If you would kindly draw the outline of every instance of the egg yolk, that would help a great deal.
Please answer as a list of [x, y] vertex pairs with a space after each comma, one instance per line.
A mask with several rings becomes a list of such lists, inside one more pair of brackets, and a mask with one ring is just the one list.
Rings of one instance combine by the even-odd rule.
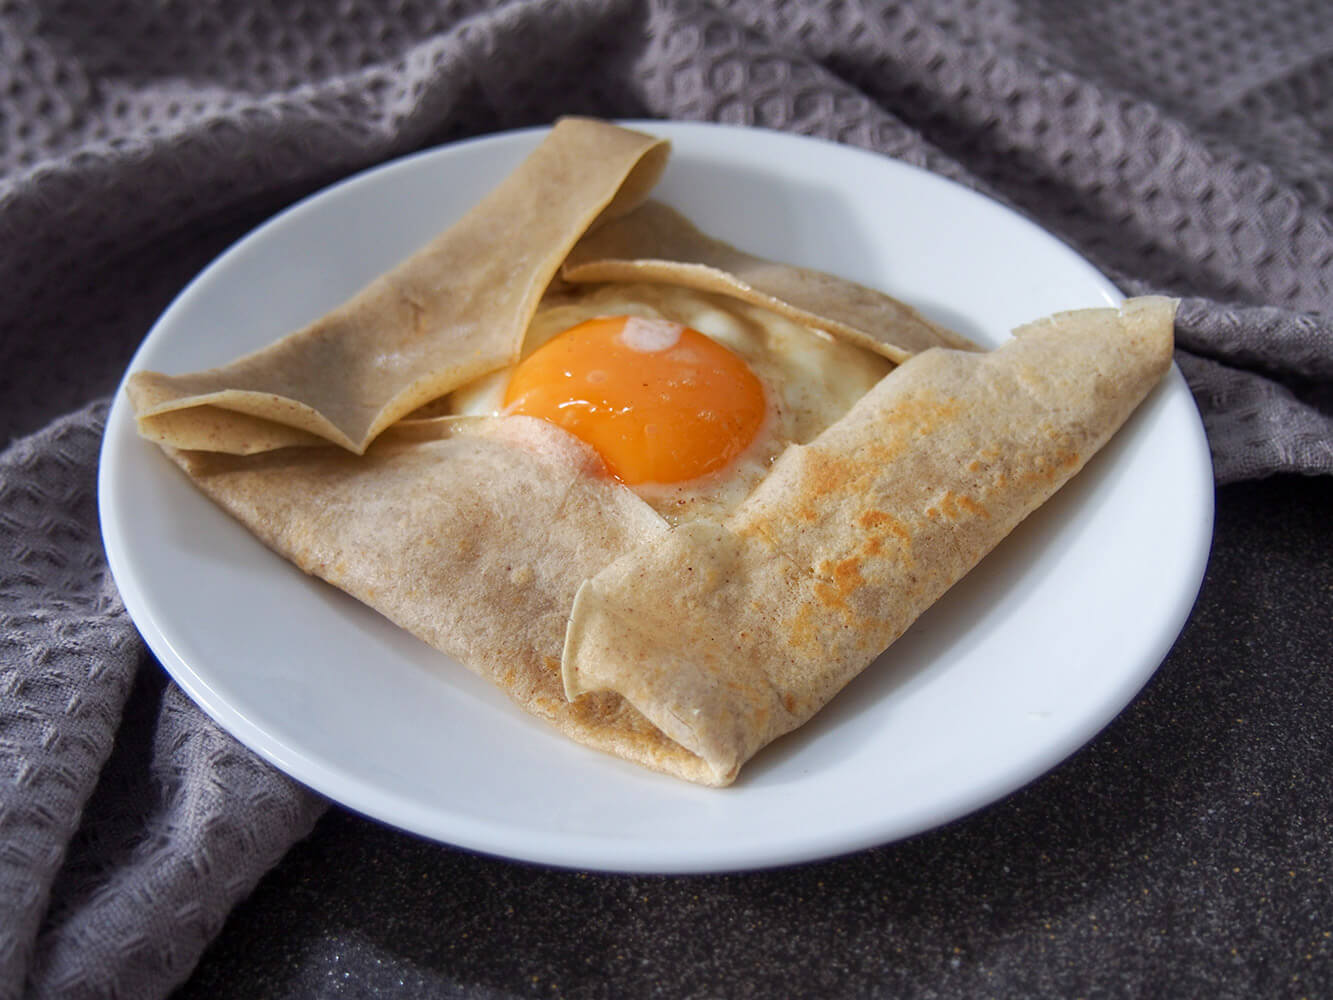
[[594, 447], [613, 476], [628, 484], [684, 482], [721, 469], [748, 448], [765, 419], [766, 403], [762, 383], [739, 356], [696, 330], [664, 320], [619, 316], [590, 319], [558, 334], [515, 367], [505, 395], [506, 412], [545, 418]]

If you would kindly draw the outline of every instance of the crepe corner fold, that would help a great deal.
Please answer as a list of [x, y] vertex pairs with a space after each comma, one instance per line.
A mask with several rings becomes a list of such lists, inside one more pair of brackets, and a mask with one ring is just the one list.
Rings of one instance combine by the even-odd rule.
[[666, 165], [667, 141], [589, 118], [564, 118], [509, 176], [453, 226], [324, 317], [262, 349], [216, 369], [178, 376], [143, 371], [131, 377], [127, 389], [143, 436], [169, 447], [245, 454], [325, 440], [358, 454], [388, 426], [425, 403], [482, 374], [516, 360], [528, 322], [566, 254], [584, 232], [631, 209], [647, 195]]
[[758, 748], [804, 723], [1034, 510], [1075, 474], [1124, 422], [1169, 367], [1173, 342], [1174, 300], [1153, 297], [1129, 300], [1122, 307], [1063, 313], [1017, 329], [1014, 338], [990, 354], [941, 349], [920, 353], [883, 380], [840, 421], [809, 444], [787, 449], [752, 496], [724, 523], [694, 522], [622, 556], [580, 587], [567, 630], [562, 672], [568, 697], [615, 691], [707, 764], [715, 784], [727, 784]]
[[819, 271], [778, 263], [750, 254], [704, 233], [669, 205], [650, 200], [609, 224], [590, 233], [578, 243], [562, 266], [561, 275], [570, 282], [645, 281], [679, 285], [729, 296], [769, 310], [801, 324], [822, 329], [898, 364], [933, 346], [978, 350], [977, 346], [959, 334], [927, 319], [917, 309], [880, 291]]

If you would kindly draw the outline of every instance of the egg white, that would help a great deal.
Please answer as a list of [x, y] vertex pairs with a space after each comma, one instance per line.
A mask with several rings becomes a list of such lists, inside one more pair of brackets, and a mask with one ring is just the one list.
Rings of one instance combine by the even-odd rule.
[[[646, 483], [630, 487], [671, 523], [700, 516], [720, 519], [740, 504], [765, 475], [772, 462], [790, 444], [808, 442], [839, 418], [894, 366], [888, 360], [862, 348], [738, 300], [677, 286], [628, 283], [577, 287], [548, 296], [530, 324], [522, 349], [523, 358], [568, 328], [600, 316], [625, 315], [667, 320], [694, 328], [742, 357], [763, 385], [769, 413], [750, 447], [724, 468], [696, 479], [670, 484]], [[460, 415], [501, 416], [512, 366], [481, 377], [453, 392], [446, 403], [449, 412]]]

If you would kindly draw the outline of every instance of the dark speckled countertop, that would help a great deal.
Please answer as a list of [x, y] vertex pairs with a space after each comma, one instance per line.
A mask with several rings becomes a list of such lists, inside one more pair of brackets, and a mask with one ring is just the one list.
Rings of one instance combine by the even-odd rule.
[[334, 808], [234, 914], [178, 997], [723, 997], [818, 996], [1007, 997], [1333, 997], [1333, 480], [1281, 477], [1219, 489], [1213, 553], [1197, 604], [1178, 642], [1146, 689], [1101, 735], [1063, 764], [1019, 793], [942, 829], [854, 855], [782, 870], [693, 877], [617, 876], [550, 870], [470, 854], [419, 839]]

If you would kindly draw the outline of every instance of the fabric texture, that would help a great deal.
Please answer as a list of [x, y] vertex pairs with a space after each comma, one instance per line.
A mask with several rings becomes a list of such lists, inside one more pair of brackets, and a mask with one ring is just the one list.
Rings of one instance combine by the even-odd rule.
[[1008, 203], [1080, 251], [1128, 292], [1180, 296], [1177, 360], [1199, 402], [1219, 484], [1281, 472], [1333, 474], [1333, 21], [1323, 0], [1113, 0], [937, 0], [933, 2], [628, 0], [541, 2], [299, 0], [270, 6], [249, 0], [0, 0], [0, 569], [0, 996], [163, 996], [185, 979], [230, 910], [327, 808], [322, 799], [268, 767], [215, 726], [160, 672], [125, 613], [101, 552], [95, 489], [98, 449], [109, 398], [136, 345], [174, 294], [229, 241], [289, 202], [349, 173], [430, 145], [577, 113], [742, 123], [831, 138], [933, 170]]

